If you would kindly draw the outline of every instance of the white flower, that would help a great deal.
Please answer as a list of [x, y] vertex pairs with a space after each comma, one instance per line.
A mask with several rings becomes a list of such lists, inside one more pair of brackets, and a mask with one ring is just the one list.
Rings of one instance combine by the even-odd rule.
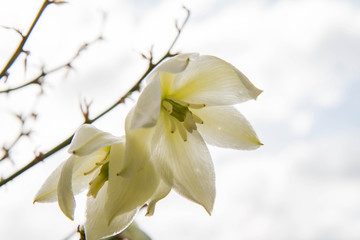
[[210, 215], [212, 210], [215, 196], [215, 176], [213, 164], [206, 143], [221, 147], [239, 149], [257, 149], [261, 144], [252, 127], [242, 114], [231, 105], [237, 104], [252, 99], [256, 99], [261, 92], [238, 70], [230, 64], [218, 58], [211, 56], [200, 56], [196, 54], [182, 54], [166, 61], [159, 65], [147, 78], [147, 85], [139, 97], [137, 103], [128, 115], [125, 123], [126, 135], [126, 143], [124, 159], [121, 164], [120, 175], [127, 177], [131, 176], [151, 162], [164, 182], [163, 189], [163, 195], [173, 188], [183, 196], [203, 206]]
[[69, 151], [72, 155], [51, 174], [37, 193], [34, 202], [49, 202], [58, 201], [60, 208], [66, 216], [73, 220], [74, 216], [75, 202], [74, 195], [88, 188], [86, 208], [85, 232], [87, 240], [93, 240], [113, 235], [122, 231], [131, 223], [138, 210], [147, 202], [154, 208], [155, 202], [165, 196], [161, 191], [162, 185], [159, 178], [155, 173], [152, 163], [146, 164], [142, 169], [128, 179], [117, 175], [118, 169], [120, 168], [124, 152], [124, 138], [116, 137], [108, 133], [102, 132], [91, 125], [85, 124], [80, 127], [75, 134], [69, 149]]

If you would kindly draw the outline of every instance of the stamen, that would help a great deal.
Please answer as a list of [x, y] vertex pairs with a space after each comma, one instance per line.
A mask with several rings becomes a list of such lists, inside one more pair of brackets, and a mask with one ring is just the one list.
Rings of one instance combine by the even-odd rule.
[[89, 188], [89, 192], [88, 190], [87, 196], [91, 196], [94, 198], [96, 198], [97, 194], [102, 187], [107, 180], [108, 182], [109, 161], [102, 166], [98, 175], [89, 182], [90, 187]]
[[83, 174], [86, 175], [87, 175], [93, 172], [100, 166], [102, 166], [109, 162], [109, 160], [106, 156], [102, 161], [98, 162], [96, 162], [94, 167], [88, 171]]
[[187, 107], [190, 105], [188, 103], [183, 101], [171, 96], [166, 97], [174, 102], [179, 104], [185, 107]]
[[203, 124], [204, 123], [203, 120], [193, 113], [192, 112], [192, 117], [195, 122], [199, 124]]
[[82, 174], [84, 175], [84, 176], [89, 174], [93, 172], [100, 166], [102, 166], [108, 163], [109, 161], [108, 156], [110, 152], [110, 151], [105, 155], [104, 159], [98, 162], [96, 162], [94, 167], [88, 171]]
[[170, 113], [166, 111], [166, 113], [168, 116], [168, 117], [170, 124], [170, 132], [173, 133], [174, 133], [176, 129], [176, 125], [175, 122], [177, 121], [174, 117], [174, 120]]
[[173, 109], [173, 108], [172, 104], [167, 101], [163, 101], [162, 104], [164, 108], [165, 108], [168, 113], [172, 113]]
[[197, 128], [197, 127], [193, 119], [192, 114], [191, 112], [187, 112], [186, 115], [184, 122], [184, 126], [187, 131], [191, 133], [192, 133], [194, 129], [195, 131]]
[[94, 198], [96, 198], [97, 194], [104, 184], [106, 180], [102, 177], [101, 176], [97, 176], [97, 177], [93, 179], [93, 180], [89, 182], [90, 187], [88, 192], [87, 195], [88, 197], [91, 196]]
[[176, 119], [173, 119], [173, 117], [169, 115], [170, 127], [170, 132], [173, 133], [175, 132], [176, 128], [176, 127], [175, 123]]
[[97, 177], [93, 178], [88, 184], [88, 185], [92, 185], [96, 179]]
[[189, 103], [188, 106], [189, 108], [198, 109], [204, 108], [206, 105], [204, 104], [197, 104]]
[[105, 164], [110, 161], [109, 160], [106, 156], [106, 158], [103, 158], [105, 159], [99, 162], [96, 162], [95, 165], [100, 166]]
[[187, 140], [187, 134], [183, 124], [178, 121], [175, 121], [176, 125], [176, 126], [181, 137], [186, 143]]
[[187, 141], [187, 132], [191, 133], [195, 130], [197, 130], [197, 124], [203, 124], [204, 122], [197, 116], [191, 112], [190, 108], [196, 109], [200, 109], [205, 107], [206, 105], [204, 104], [188, 103], [171, 96], [167, 96], [162, 100], [162, 105], [164, 112], [166, 112], [169, 118], [170, 124], [170, 132], [173, 133], [177, 130], [179, 131], [179, 134], [184, 141]]
[[99, 164], [98, 166], [95, 162], [95, 166], [91, 169], [88, 171], [83, 173], [84, 176], [88, 175], [95, 171], [97, 168], [98, 170]]

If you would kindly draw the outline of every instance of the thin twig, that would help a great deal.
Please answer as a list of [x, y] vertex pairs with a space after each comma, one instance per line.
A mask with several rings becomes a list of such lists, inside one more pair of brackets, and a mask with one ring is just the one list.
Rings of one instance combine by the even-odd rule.
[[[113, 109], [120, 104], [125, 102], [125, 99], [129, 97], [133, 92], [140, 90], [140, 85], [147, 75], [166, 58], [171, 57], [177, 55], [177, 53], [173, 54], [171, 52], [181, 33], [190, 16], [190, 11], [185, 7], [183, 8], [187, 11], [187, 15], [181, 27], [177, 29], [178, 31], [176, 36], [172, 42], [166, 53], [164, 54], [162, 58], [155, 63], [149, 61], [148, 69], [144, 73], [128, 92], [124, 94], [121, 98], [112, 105], [92, 119], [88, 119], [86, 123], [92, 123], [102, 117]], [[73, 134], [65, 140], [47, 152], [45, 153], [41, 153], [37, 156], [25, 166], [18, 170], [8, 177], [0, 179], [0, 187], [4, 185], [17, 177], [37, 164], [60, 150], [70, 144]]]
[[76, 52], [73, 57], [72, 57], [65, 63], [51, 69], [47, 71], [42, 70], [36, 77], [29, 81], [18, 86], [10, 88], [4, 90], [0, 90], [0, 94], [5, 93], [9, 93], [23, 88], [30, 85], [35, 84], [39, 85], [41, 87], [43, 83], [44, 78], [48, 75], [67, 68], [69, 69], [72, 68], [72, 65], [75, 60], [80, 56], [81, 52], [82, 52], [87, 49], [90, 45], [94, 44], [94, 43], [103, 39], [101, 35], [98, 36], [98, 37], [93, 40], [92, 41], [83, 43]]
[[81, 103], [80, 101], [80, 109], [82, 113], [84, 119], [84, 123], [89, 123], [90, 120], [89, 115], [90, 111], [90, 107], [92, 103], [92, 101], [88, 102], [87, 102], [85, 98]]
[[47, 6], [53, 3], [57, 3], [56, 2], [47, 0], [45, 0], [37, 14], [28, 31], [25, 35], [20, 34], [22, 37], [22, 39], [14, 53], [0, 73], [0, 81], [5, 75], [7, 78], [8, 74], [8, 71], [9, 69], [16, 60], [21, 53], [25, 51], [24, 50], [23, 48], [31, 33], [39, 19], [42, 14]]
[[29, 117], [31, 117], [35, 118], [36, 116], [35, 112], [30, 114], [32, 115], [28, 116], [24, 117], [24, 116], [17, 114], [15, 115], [18, 120], [20, 121], [21, 125], [21, 130], [20, 132], [14, 140], [7, 146], [2, 146], [3, 155], [0, 157], [0, 162], [6, 160], [6, 159], [10, 160], [10, 162], [14, 163], [11, 157], [11, 156], [10, 152], [19, 141], [22, 137], [26, 136], [29, 137], [31, 133], [30, 129], [26, 131], [24, 128], [25, 123]]

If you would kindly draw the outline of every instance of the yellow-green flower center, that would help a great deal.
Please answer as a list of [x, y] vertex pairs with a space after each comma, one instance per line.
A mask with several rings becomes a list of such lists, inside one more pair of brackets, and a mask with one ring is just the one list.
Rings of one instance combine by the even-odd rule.
[[87, 175], [93, 172], [99, 168], [100, 168], [99, 174], [95, 176], [89, 183], [89, 190], [87, 194], [87, 196], [91, 196], [95, 199], [99, 191], [108, 179], [109, 175], [109, 163], [108, 156], [109, 152], [102, 161], [98, 162], [96, 162], [94, 167], [90, 170], [89, 171], [84, 173], [84, 175]]
[[87, 194], [87, 196], [93, 196], [93, 198], [96, 198], [97, 194], [102, 187], [108, 179], [109, 173], [108, 175], [109, 167], [109, 162], [105, 163], [107, 164], [102, 165], [102, 166], [99, 173], [89, 184], [90, 185], [89, 190]]
[[177, 130], [184, 141], [187, 141], [187, 132], [191, 133], [195, 130], [197, 130], [196, 124], [203, 124], [203, 122], [200, 118], [190, 111], [190, 109], [199, 109], [205, 107], [205, 104], [194, 104], [185, 102], [180, 100], [173, 97], [166, 97], [162, 102], [162, 108], [167, 114], [169, 118], [170, 124], [170, 132], [173, 133]]
[[170, 115], [177, 119], [178, 121], [183, 122], [184, 122], [187, 113], [190, 112], [188, 107], [181, 105], [178, 103], [174, 102], [174, 101], [169, 99], [165, 99], [163, 102], [163, 105], [164, 107]]

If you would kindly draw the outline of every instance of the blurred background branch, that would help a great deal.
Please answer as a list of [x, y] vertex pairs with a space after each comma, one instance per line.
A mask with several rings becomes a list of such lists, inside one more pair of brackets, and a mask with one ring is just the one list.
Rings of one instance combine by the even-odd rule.
[[78, 49], [76, 52], [73, 57], [71, 57], [68, 61], [63, 64], [60, 64], [59, 66], [51, 68], [52, 69], [47, 70], [42, 67], [41, 71], [36, 77], [29, 81], [18, 86], [9, 88], [2, 90], [0, 90], [0, 94], [13, 92], [33, 84], [39, 86], [41, 90], [42, 91], [44, 91], [42, 87], [46, 76], [64, 69], [72, 69], [72, 63], [80, 56], [81, 52], [85, 51], [88, 47], [97, 42], [103, 40], [103, 39], [102, 35], [97, 36], [93, 41], [83, 43]]
[[0, 74], [0, 81], [4, 76], [5, 78], [5, 82], [4, 80], [5, 83], [9, 75], [8, 71], [20, 54], [25, 52], [24, 47], [25, 44], [29, 37], [31, 33], [41, 16], [44, 11], [45, 11], [46, 7], [53, 3], [57, 3], [59, 4], [64, 2], [60, 1], [53, 1], [45, 0], [42, 5], [31, 25], [26, 34], [24, 36], [20, 31], [13, 28], [21, 36], [21, 40], [17, 48], [9, 60], [1, 71]]

